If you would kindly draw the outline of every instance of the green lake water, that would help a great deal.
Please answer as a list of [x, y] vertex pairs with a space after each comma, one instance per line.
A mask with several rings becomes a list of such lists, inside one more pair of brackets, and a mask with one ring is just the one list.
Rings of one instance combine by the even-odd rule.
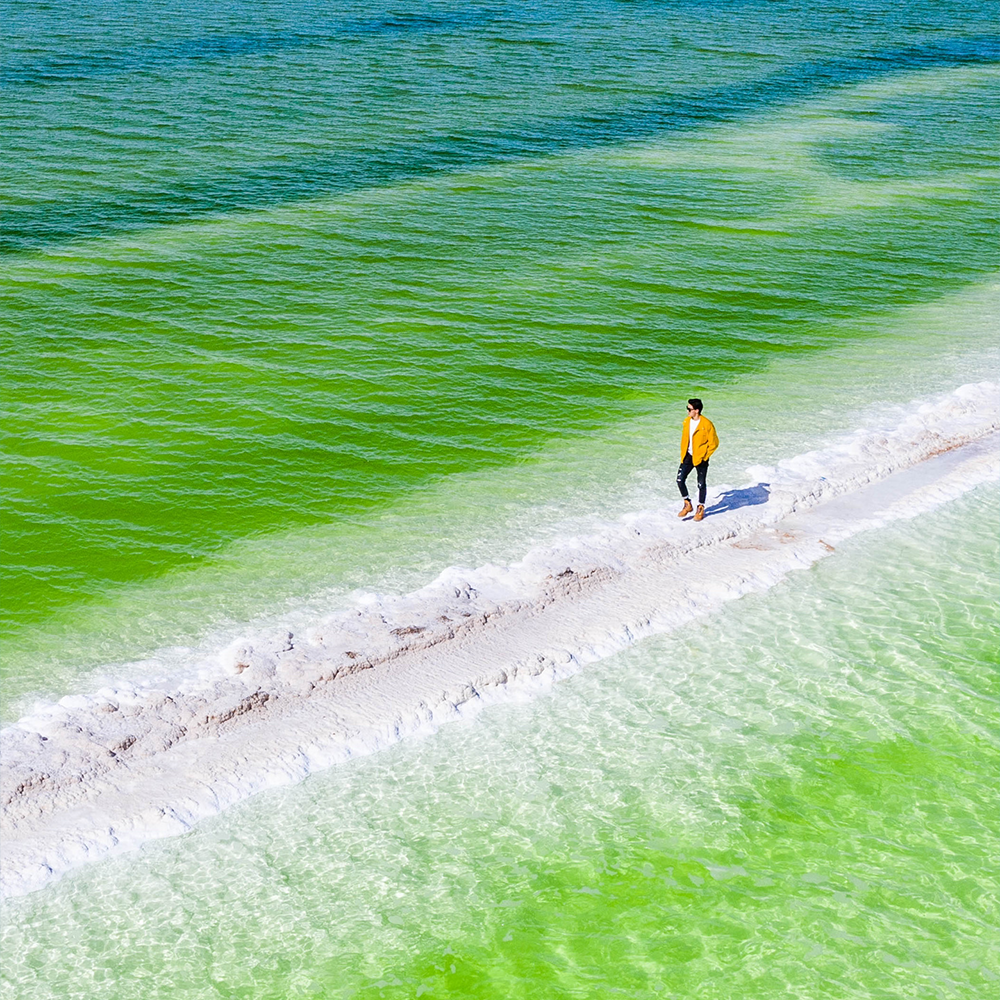
[[[742, 484], [747, 465], [778, 462], [961, 383], [997, 377], [1000, 315], [998, 112], [1000, 63], [994, 11], [986, 3], [611, 3], [499, 5], [143, 2], [131, 5], [11, 3], [0, 76], [5, 103], [0, 335], [4, 372], [2, 684], [5, 723], [38, 700], [91, 689], [101, 681], [178, 672], [252, 625], [305, 620], [344, 603], [355, 589], [412, 590], [450, 565], [502, 560], [634, 510], [674, 503], [675, 435], [687, 396], [702, 395], [723, 439], [712, 481]], [[997, 490], [989, 484], [944, 508], [861, 538], [790, 583], [595, 665], [535, 703], [496, 706], [479, 718], [255, 799], [177, 839], [83, 869], [31, 896], [3, 904], [3, 996], [32, 997], [982, 997], [996, 990]]]
[[[713, 617], [594, 665], [537, 701], [491, 707], [474, 720], [317, 775], [297, 787], [262, 794], [188, 834], [70, 874], [55, 886], [8, 903], [5, 949], [8, 996], [181, 997], [815, 997], [987, 997], [997, 984], [997, 626], [998, 490], [991, 484], [934, 513], [843, 545], [837, 554], [762, 595], [748, 597]], [[948, 587], [939, 587], [940, 548], [963, 552], [949, 564]]]

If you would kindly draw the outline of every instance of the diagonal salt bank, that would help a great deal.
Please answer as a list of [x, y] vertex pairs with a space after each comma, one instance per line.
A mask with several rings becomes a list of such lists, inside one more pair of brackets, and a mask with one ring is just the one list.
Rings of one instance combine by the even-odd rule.
[[841, 540], [899, 518], [914, 516], [1000, 475], [1000, 396], [997, 385], [983, 382], [917, 406], [892, 429], [860, 430], [829, 448], [783, 461], [777, 468], [748, 470], [756, 480], [741, 489], [722, 489], [709, 499], [709, 517], [700, 524], [679, 522], [671, 508], [628, 515], [603, 533], [536, 550], [512, 566], [446, 570], [434, 583], [408, 596], [377, 600], [325, 619], [303, 634], [262, 636], [227, 648], [215, 669], [171, 690], [151, 687], [106, 689], [93, 696], [68, 698], [2, 731], [3, 802], [0, 876], [4, 895], [23, 895], [82, 863], [178, 832], [265, 788], [296, 782], [317, 770], [476, 710], [491, 701], [541, 688], [652, 633], [666, 631], [748, 592], [761, 590], [832, 552]]

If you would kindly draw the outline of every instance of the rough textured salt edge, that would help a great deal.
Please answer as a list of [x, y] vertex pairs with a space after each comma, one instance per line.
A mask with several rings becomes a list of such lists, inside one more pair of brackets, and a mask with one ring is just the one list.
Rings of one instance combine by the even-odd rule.
[[861, 429], [828, 448], [748, 471], [754, 480], [740, 491], [722, 487], [709, 497], [710, 517], [700, 524], [680, 522], [671, 508], [630, 514], [601, 533], [530, 551], [519, 563], [466, 570], [452, 566], [425, 588], [404, 596], [370, 595], [300, 634], [257, 635], [233, 644], [176, 688], [113, 687], [48, 706], [0, 733], [3, 768], [0, 893], [24, 895], [78, 865], [176, 833], [263, 789], [299, 781], [310, 773], [478, 710], [492, 701], [532, 694], [649, 634], [668, 630], [750, 591], [759, 591], [830, 553], [842, 539], [899, 518], [915, 516], [999, 475], [1000, 394], [994, 383], [978, 383], [916, 407], [893, 429]]

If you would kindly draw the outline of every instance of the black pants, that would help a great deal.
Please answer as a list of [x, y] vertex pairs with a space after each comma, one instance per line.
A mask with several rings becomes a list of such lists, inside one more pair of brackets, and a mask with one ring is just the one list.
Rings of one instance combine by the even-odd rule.
[[692, 469], [696, 470], [699, 496], [698, 504], [704, 505], [706, 500], [707, 486], [707, 474], [709, 463], [707, 459], [698, 465], [694, 465], [692, 456], [689, 452], [684, 458], [679, 468], [677, 476], [677, 483], [681, 496], [685, 499], [689, 499], [686, 481]]

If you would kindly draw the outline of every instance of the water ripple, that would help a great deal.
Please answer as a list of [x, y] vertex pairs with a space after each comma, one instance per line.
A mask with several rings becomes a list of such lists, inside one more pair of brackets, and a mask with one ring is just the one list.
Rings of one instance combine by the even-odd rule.
[[[524, 121], [503, 131], [459, 125], [431, 132], [412, 142], [378, 142], [329, 154], [286, 155], [228, 166], [209, 174], [150, 178], [146, 184], [101, 196], [41, 200], [9, 205], [0, 242], [0, 253], [16, 253], [71, 239], [86, 238], [153, 225], [181, 222], [211, 213], [255, 210], [294, 201], [393, 185], [419, 178], [469, 170], [498, 163], [542, 157], [599, 146], [645, 140], [741, 119], [767, 108], [806, 98], [824, 90], [872, 80], [892, 74], [941, 67], [988, 64], [1000, 61], [1000, 35], [982, 35], [970, 38], [954, 38], [925, 45], [885, 49], [855, 56], [802, 61], [757, 80], [629, 103], [623, 107]], [[241, 46], [234, 39], [230, 47], [236, 52]]]

